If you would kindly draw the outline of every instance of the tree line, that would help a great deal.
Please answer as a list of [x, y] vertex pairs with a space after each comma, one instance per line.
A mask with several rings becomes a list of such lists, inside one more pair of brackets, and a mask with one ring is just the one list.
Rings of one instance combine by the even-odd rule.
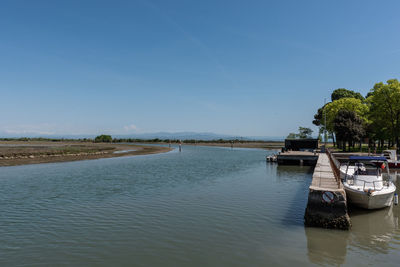
[[37, 141], [60, 142], [84, 142], [107, 143], [168, 143], [184, 143], [188, 144], [205, 143], [267, 143], [282, 143], [282, 141], [275, 141], [253, 140], [229, 139], [198, 140], [200, 139], [186, 139], [182, 140], [178, 139], [163, 139], [157, 138], [149, 139], [127, 138], [114, 138], [110, 135], [100, 135], [93, 138], [77, 138], [73, 139], [67, 138], [55, 138], [33, 137], [9, 138], [0, 138], [0, 141]]
[[320, 108], [314, 116], [313, 124], [320, 127], [320, 135], [326, 132], [332, 140], [335, 146], [344, 150], [347, 148], [354, 148], [357, 144], [361, 147], [362, 141], [367, 142], [370, 147], [377, 147], [380, 149], [387, 145], [387, 147], [399, 147], [400, 135], [400, 82], [396, 79], [391, 79], [386, 83], [380, 82], [375, 84], [365, 97], [358, 92], [342, 88], [334, 90], [331, 96], [331, 101]]

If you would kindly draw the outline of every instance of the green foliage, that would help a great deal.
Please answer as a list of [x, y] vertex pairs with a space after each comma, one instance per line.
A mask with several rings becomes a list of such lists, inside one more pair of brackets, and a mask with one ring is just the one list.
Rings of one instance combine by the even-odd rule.
[[368, 121], [368, 115], [369, 109], [368, 105], [364, 104], [360, 99], [352, 98], [342, 98], [329, 103], [325, 107], [326, 116], [327, 118], [325, 126], [323, 121], [322, 124], [326, 127], [328, 131], [333, 132], [334, 130], [334, 119], [338, 116], [339, 111], [344, 110], [351, 111], [355, 112], [357, 116], [361, 118], [367, 125]]
[[375, 84], [374, 88], [370, 91], [367, 101], [370, 106], [370, 110], [369, 117], [372, 122], [371, 128], [375, 133], [374, 137], [384, 139], [389, 138], [393, 143], [396, 142], [399, 146], [400, 124], [400, 84], [397, 79], [387, 80], [387, 84], [382, 83], [382, 82]]
[[323, 116], [324, 116], [323, 112], [325, 107], [325, 104], [323, 107], [319, 108], [317, 112], [314, 116], [314, 119], [312, 123], [317, 126], [321, 126], [322, 122], [323, 124], [323, 118], [324, 120]]
[[[334, 90], [331, 95], [331, 100], [332, 102], [326, 104], [322, 107], [318, 109], [317, 113], [314, 115], [314, 119], [312, 123], [317, 126], [320, 126], [320, 133], [324, 132], [325, 128], [328, 132], [333, 133], [333, 128], [332, 121], [337, 114], [337, 109], [335, 113], [330, 114], [330, 121], [327, 121], [327, 125], [325, 125], [325, 119], [324, 117], [325, 107], [335, 101], [346, 98], [352, 98], [360, 100], [362, 104], [365, 100], [364, 97], [359, 93], [354, 91], [343, 88], [339, 88], [339, 89]], [[346, 104], [340, 103], [341, 104], [338, 103], [334, 105], [344, 105]]]
[[106, 142], [111, 143], [113, 140], [111, 136], [112, 135], [101, 135], [97, 136], [94, 140], [94, 142], [98, 143], [99, 142]]
[[348, 142], [349, 146], [355, 142], [359, 142], [365, 135], [364, 120], [359, 117], [354, 111], [346, 110], [340, 110], [337, 114], [334, 120], [334, 129], [338, 142], [339, 143], [343, 143], [343, 147], [345, 151], [346, 146], [346, 142]]
[[313, 130], [312, 130], [309, 128], [303, 127], [299, 127], [299, 138], [305, 139], [306, 138], [311, 138]]
[[298, 131], [300, 132], [298, 134], [294, 133], [290, 133], [287, 137], [287, 139], [294, 139], [299, 138], [304, 139], [313, 137], [312, 136], [312, 132], [314, 131], [309, 128], [303, 127], [300, 126]]
[[[396, 143], [398, 148], [400, 144], [400, 82], [396, 79], [390, 79], [386, 84], [382, 82], [376, 83], [367, 95], [365, 99], [360, 93], [349, 90], [343, 88], [337, 89], [331, 94], [331, 102], [320, 108], [314, 116], [313, 124], [320, 127], [320, 135], [325, 129], [330, 133], [333, 139], [335, 133], [337, 138], [341, 139], [345, 138], [347, 142], [354, 143], [359, 139], [359, 135], [350, 132], [348, 136], [344, 136], [344, 124], [352, 122], [361, 125], [366, 137], [372, 142], [379, 141], [377, 146], [385, 146], [385, 140], [388, 146], [392, 146]], [[326, 124], [325, 121], [325, 113], [326, 115]]]
[[354, 98], [363, 101], [365, 100], [363, 96], [359, 93], [354, 91], [343, 88], [339, 88], [339, 89], [334, 90], [331, 95], [331, 100], [332, 102], [343, 98]]

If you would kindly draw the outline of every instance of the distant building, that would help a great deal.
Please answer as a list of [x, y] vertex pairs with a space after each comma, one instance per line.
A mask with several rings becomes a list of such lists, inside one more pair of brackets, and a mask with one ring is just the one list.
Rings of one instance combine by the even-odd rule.
[[319, 140], [310, 138], [311, 139], [285, 139], [285, 150], [300, 151], [304, 151], [318, 149]]

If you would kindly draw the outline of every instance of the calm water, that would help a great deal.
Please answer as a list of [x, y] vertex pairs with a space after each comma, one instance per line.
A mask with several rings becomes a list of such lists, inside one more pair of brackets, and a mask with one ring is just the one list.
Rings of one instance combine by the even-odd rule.
[[175, 151], [164, 154], [64, 163], [33, 165], [0, 168], [0, 266], [44, 265], [63, 266], [221, 266], [312, 265], [398, 265], [400, 258], [399, 206], [371, 213], [353, 211], [351, 215], [353, 226], [352, 230], [347, 232], [303, 227], [303, 218], [312, 171], [309, 167], [283, 167], [265, 163], [266, 151], [258, 150], [184, 146], [182, 154]]

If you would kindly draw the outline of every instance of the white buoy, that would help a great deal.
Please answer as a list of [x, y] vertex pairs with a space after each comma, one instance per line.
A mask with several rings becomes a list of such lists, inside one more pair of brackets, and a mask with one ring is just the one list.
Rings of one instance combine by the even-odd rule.
[[394, 204], [397, 205], [398, 203], [398, 195], [396, 192], [394, 195]]

